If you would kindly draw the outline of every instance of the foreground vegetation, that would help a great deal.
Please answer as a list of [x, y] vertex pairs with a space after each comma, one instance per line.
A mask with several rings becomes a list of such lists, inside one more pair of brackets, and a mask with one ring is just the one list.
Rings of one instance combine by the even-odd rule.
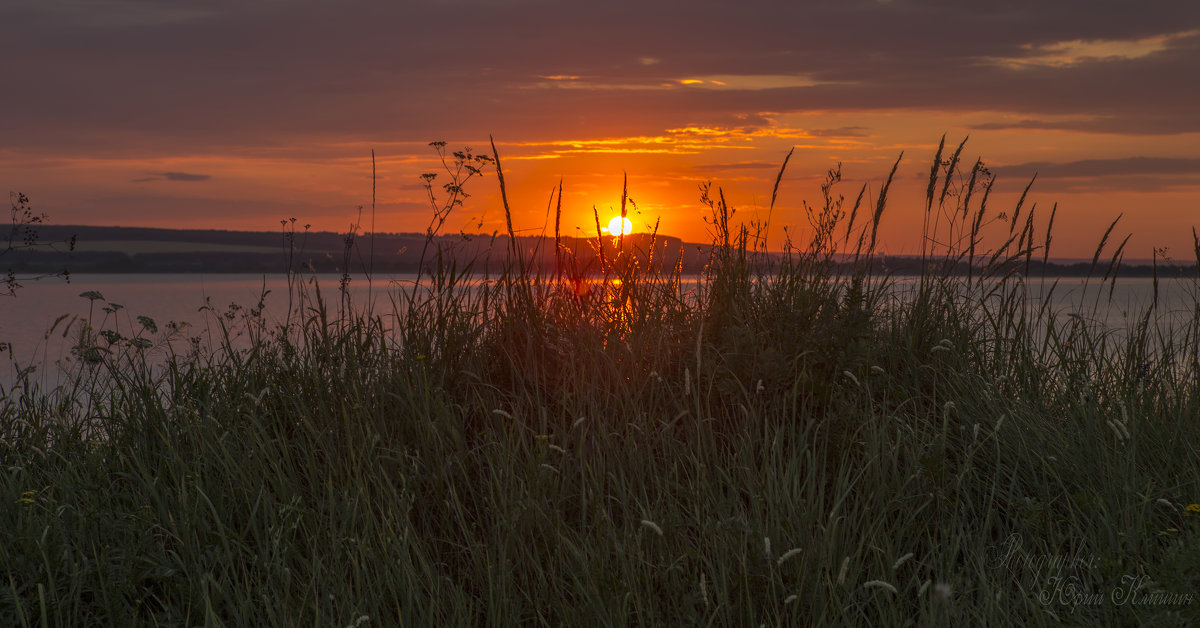
[[[1161, 333], [1151, 304], [1137, 326], [1118, 335], [1089, 323], [1085, 304], [1063, 315], [1027, 297], [1027, 263], [1048, 254], [1051, 233], [1027, 210], [989, 218], [987, 171], [959, 169], [960, 147], [934, 157], [927, 197], [927, 242], [927, 272], [903, 295], [887, 275], [832, 270], [834, 255], [850, 251], [868, 265], [888, 186], [874, 207], [842, 201], [834, 170], [810, 216], [813, 235], [777, 264], [758, 245], [769, 224], [737, 228], [720, 193], [704, 194], [716, 245], [708, 272], [695, 287], [666, 262], [621, 247], [589, 269], [561, 250], [559, 271], [530, 271], [516, 250], [509, 271], [487, 277], [435, 261], [419, 285], [388, 289], [392, 316], [371, 315], [295, 276], [285, 318], [252, 307], [211, 314], [222, 347], [209, 351], [148, 319], [81, 326], [69, 385], [44, 391], [26, 376], [0, 402], [0, 622], [6, 625], [141, 624], [312, 625], [614, 624], [811, 625], [1190, 625], [1200, 605], [1200, 366], [1196, 325]], [[1100, 245], [1094, 264], [1097, 283], [1114, 281], [1120, 254]], [[1010, 236], [984, 251], [979, 235], [989, 224]], [[460, 191], [452, 182], [441, 208], [453, 209]], [[458, 164], [492, 165], [462, 154]], [[973, 274], [950, 272], [965, 259]]]

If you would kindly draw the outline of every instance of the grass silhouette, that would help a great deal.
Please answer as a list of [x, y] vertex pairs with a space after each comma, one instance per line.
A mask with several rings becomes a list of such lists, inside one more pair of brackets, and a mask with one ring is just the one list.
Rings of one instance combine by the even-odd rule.
[[[924, 274], [904, 287], [872, 264], [888, 183], [874, 207], [844, 203], [832, 170], [810, 215], [811, 237], [774, 256], [764, 250], [769, 224], [738, 225], [719, 188], [702, 196], [714, 244], [710, 265], [694, 287], [673, 262], [597, 239], [602, 262], [588, 266], [560, 248], [554, 270], [521, 261], [532, 252], [514, 249], [507, 269], [479, 274], [428, 250], [428, 270], [415, 285], [389, 291], [390, 316], [355, 310], [349, 299], [330, 300], [299, 274], [291, 283], [287, 318], [273, 323], [259, 307], [210, 314], [219, 347], [207, 351], [147, 319], [129, 327], [80, 326], [73, 375], [67, 386], [43, 391], [27, 377], [0, 397], [0, 622], [13, 625], [131, 624], [324, 625], [604, 624], [991, 625], [1189, 625], [1200, 608], [1200, 369], [1200, 302], [1190, 325], [1163, 331], [1154, 305], [1123, 335], [1088, 322], [1086, 302], [1067, 315], [1032, 298], [1029, 263], [1048, 254], [1052, 232], [1019, 203], [1010, 216], [988, 215], [991, 178], [980, 163], [960, 173], [962, 144], [946, 159], [944, 141], [932, 162], [925, 206]], [[1097, 283], [1115, 282], [1121, 253], [1105, 250], [1111, 226], [1093, 259]], [[980, 231], [993, 220], [1008, 220], [1006, 242], [986, 247]], [[504, 192], [500, 155], [469, 163], [493, 168]], [[446, 218], [438, 210], [429, 230], [430, 243]]]

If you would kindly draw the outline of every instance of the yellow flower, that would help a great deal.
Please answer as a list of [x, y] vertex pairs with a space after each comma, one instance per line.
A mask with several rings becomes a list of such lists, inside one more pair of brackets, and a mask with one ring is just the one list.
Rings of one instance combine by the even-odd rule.
[[1200, 514], [1200, 504], [1190, 504], [1185, 508], [1185, 512], [1187, 515], [1196, 514]]
[[17, 503], [26, 504], [34, 504], [36, 500], [35, 499], [37, 492], [36, 490], [23, 491], [20, 498]]

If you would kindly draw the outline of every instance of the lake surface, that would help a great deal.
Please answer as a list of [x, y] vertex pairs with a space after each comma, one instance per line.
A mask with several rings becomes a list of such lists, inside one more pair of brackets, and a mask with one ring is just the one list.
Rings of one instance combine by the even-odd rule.
[[[69, 283], [54, 279], [26, 283], [13, 298], [0, 299], [0, 342], [12, 343], [12, 353], [0, 356], [0, 387], [10, 382], [17, 367], [40, 363], [44, 376], [54, 372], [54, 362], [69, 355], [73, 336], [62, 337], [69, 324], [88, 317], [97, 328], [115, 329], [127, 335], [141, 329], [137, 316], [150, 317], [162, 332], [168, 321], [187, 322], [184, 335], [203, 335], [214, 319], [200, 310], [208, 304], [217, 314], [226, 312], [231, 303], [247, 308], [256, 306], [266, 291], [264, 317], [269, 322], [282, 322], [288, 308], [288, 285], [285, 275], [121, 274], [74, 274]], [[1080, 278], [1062, 278], [1054, 294], [1054, 309], [1061, 314], [1078, 313], [1111, 329], [1132, 327], [1143, 316], [1153, 299], [1153, 281], [1148, 278], [1119, 279], [1109, 299], [1109, 286], [1093, 280], [1086, 288]], [[1159, 306], [1154, 320], [1160, 328], [1179, 328], [1193, 319], [1197, 285], [1193, 279], [1171, 279], [1159, 281]], [[389, 314], [393, 308], [387, 293], [394, 293], [398, 286], [411, 285], [415, 274], [381, 276], [370, 285], [360, 276], [351, 280], [349, 294], [359, 312], [365, 309], [369, 293], [377, 314]], [[339, 300], [339, 275], [317, 275], [323, 296], [335, 311]], [[1053, 279], [1030, 281], [1029, 293], [1037, 302]], [[105, 300], [92, 301], [79, 294], [91, 291], [101, 294]], [[112, 313], [103, 311], [106, 302], [120, 304], [122, 308]], [[902, 290], [914, 280], [898, 278], [895, 285]], [[53, 334], [46, 333], [65, 315]]]
[[[181, 334], [206, 336], [213, 326], [213, 313], [206, 313], [202, 308], [210, 307], [218, 315], [228, 311], [230, 303], [246, 308], [256, 307], [261, 299], [265, 305], [263, 316], [269, 322], [283, 322], [288, 309], [288, 283], [285, 275], [197, 274], [72, 274], [70, 284], [54, 278], [25, 283], [14, 298], [0, 299], [0, 342], [11, 343], [11, 352], [0, 356], [0, 387], [10, 383], [18, 367], [38, 364], [45, 375], [51, 374], [55, 361], [68, 356], [81, 320], [88, 318], [97, 329], [114, 329], [128, 336], [142, 329], [138, 316], [151, 318], [162, 334], [169, 322], [186, 323]], [[379, 314], [392, 309], [387, 295], [398, 284], [411, 283], [416, 275], [390, 275], [377, 278], [370, 287], [365, 280], [356, 277], [350, 283], [349, 292], [357, 307], [366, 305], [369, 294]], [[339, 274], [317, 275], [322, 296], [335, 311], [339, 302]], [[93, 300], [80, 295], [87, 292], [99, 293], [104, 299]], [[104, 310], [116, 303], [120, 308], [110, 313]], [[42, 384], [53, 383], [53, 378], [41, 377]]]

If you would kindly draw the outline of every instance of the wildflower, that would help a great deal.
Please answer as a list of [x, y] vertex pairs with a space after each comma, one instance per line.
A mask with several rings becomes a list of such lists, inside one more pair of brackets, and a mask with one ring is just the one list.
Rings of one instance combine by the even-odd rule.
[[1200, 504], [1189, 504], [1185, 509], [1185, 515], [1200, 514]]
[[26, 504], [33, 504], [37, 501], [35, 498], [38, 492], [35, 490], [23, 491], [17, 503]]
[[641, 522], [641, 526], [646, 528], [652, 531], [660, 537], [664, 535], [662, 530], [655, 522], [648, 520], [643, 519]]
[[536, 436], [535, 434], [535, 439], [544, 441], [549, 439], [549, 435], [547, 434], [537, 434]]
[[897, 570], [901, 565], [914, 556], [914, 553], [910, 552], [897, 559], [893, 565], [893, 571]]
[[894, 594], [897, 593], [896, 587], [887, 582], [879, 580], [872, 580], [863, 584], [863, 588], [882, 588], [887, 590]]
[[789, 559], [801, 553], [801, 548], [794, 548], [784, 553], [777, 561], [777, 565], [781, 565]]

